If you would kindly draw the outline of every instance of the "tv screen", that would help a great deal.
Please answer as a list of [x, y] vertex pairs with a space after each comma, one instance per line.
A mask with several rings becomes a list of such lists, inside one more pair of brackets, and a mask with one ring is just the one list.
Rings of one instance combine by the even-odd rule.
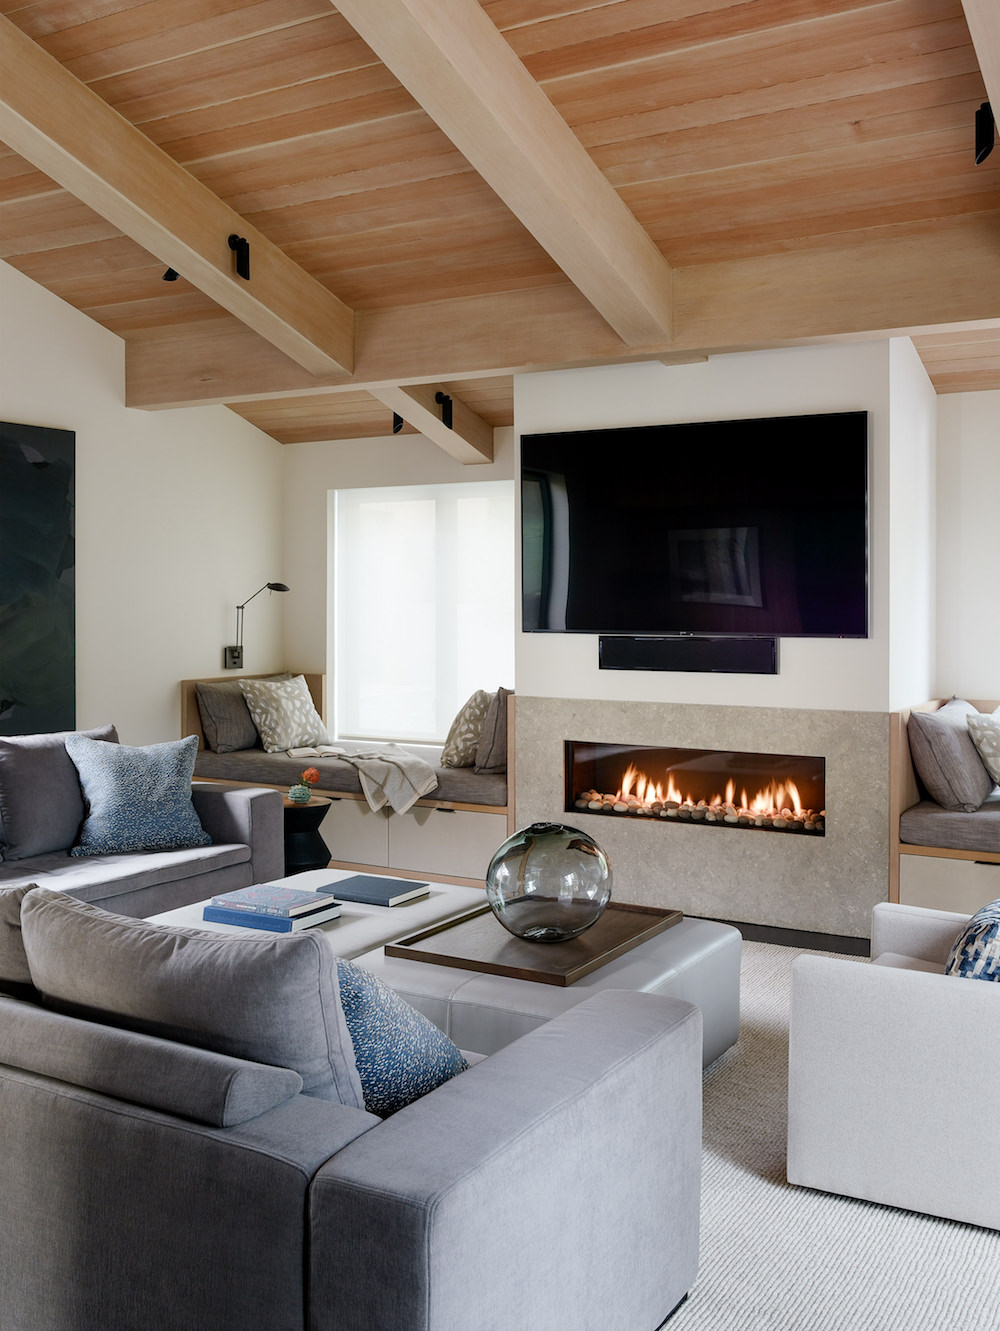
[[521, 443], [522, 529], [522, 624], [525, 631], [600, 633], [866, 637], [868, 632], [868, 425], [866, 412], [843, 413], [522, 435]]

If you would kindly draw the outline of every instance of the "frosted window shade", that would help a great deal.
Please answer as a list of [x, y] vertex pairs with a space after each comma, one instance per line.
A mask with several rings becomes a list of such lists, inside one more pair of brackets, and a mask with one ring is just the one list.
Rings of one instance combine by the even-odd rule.
[[492, 690], [513, 679], [515, 610], [514, 562], [514, 485], [508, 480], [433, 486], [343, 490], [336, 492], [334, 510], [335, 729], [338, 737], [442, 743], [459, 706], [478, 688]]

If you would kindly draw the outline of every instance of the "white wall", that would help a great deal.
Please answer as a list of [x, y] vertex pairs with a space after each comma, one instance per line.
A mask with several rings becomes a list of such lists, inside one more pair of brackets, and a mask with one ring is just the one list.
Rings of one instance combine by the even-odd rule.
[[936, 485], [937, 397], [921, 361], [909, 338], [894, 338], [889, 343], [890, 402], [890, 476], [889, 505], [890, 555], [890, 657], [889, 710], [897, 710], [934, 696], [936, 580]]
[[[870, 638], [862, 640], [783, 639], [779, 646], [779, 674], [770, 676], [599, 671], [596, 635], [518, 634], [516, 688], [522, 695], [845, 710], [887, 710], [889, 693], [889, 556], [890, 344], [883, 340], [712, 357], [702, 364], [668, 367], [656, 362], [517, 376], [515, 380], [515, 429], [516, 433], [788, 414], [868, 410], [872, 437], [870, 570], [871, 586]], [[781, 459], [761, 459], [758, 465], [773, 466], [780, 477]]]
[[937, 655], [935, 684], [928, 696], [957, 695], [982, 699], [1000, 698], [1000, 436], [1000, 391], [942, 395], [938, 400], [938, 576]]
[[[235, 608], [267, 580], [290, 580], [281, 569], [281, 446], [223, 407], [152, 413], [124, 407], [124, 342], [7, 265], [0, 262], [0, 417], [11, 422], [73, 430], [76, 434], [77, 724], [84, 727], [115, 721], [124, 742], [143, 745], [179, 735], [179, 679], [222, 674], [222, 647], [233, 639]], [[281, 667], [283, 597], [262, 595], [246, 610], [246, 668], [253, 672]]]
[[332, 551], [328, 547], [330, 494], [337, 489], [398, 485], [447, 484], [465, 481], [511, 479], [514, 475], [513, 431], [508, 428], [494, 430], [494, 462], [462, 465], [420, 434], [287, 445], [283, 456], [285, 549], [283, 565], [295, 593], [286, 610], [286, 656], [293, 668], [316, 672], [333, 672], [332, 624], [328, 617], [328, 587], [332, 585]]

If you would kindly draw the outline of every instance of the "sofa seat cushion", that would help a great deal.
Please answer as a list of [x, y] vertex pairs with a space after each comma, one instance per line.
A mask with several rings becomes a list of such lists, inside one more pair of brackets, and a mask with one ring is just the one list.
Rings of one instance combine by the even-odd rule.
[[22, 938], [32, 980], [47, 1005], [72, 1016], [95, 1020], [259, 1063], [291, 1069], [302, 1078], [303, 1093], [364, 1109], [364, 1101], [340, 997], [336, 960], [326, 939], [314, 931], [272, 935], [213, 934], [193, 928], [171, 927], [116, 915], [43, 887], [26, 895], [22, 903]]
[[[0, 859], [15, 861], [69, 848], [75, 840], [85, 813], [84, 804], [77, 770], [66, 749], [66, 738], [71, 732], [52, 732], [47, 734], [0, 737]], [[117, 743], [117, 732], [113, 724], [79, 733], [90, 739]]]
[[900, 840], [905, 844], [995, 853], [1000, 853], [1000, 791], [994, 791], [975, 812], [951, 812], [930, 801], [924, 801], [906, 810], [900, 817]]
[[[272, 786], [288, 787], [298, 781], [306, 761], [300, 758], [291, 758], [285, 753], [266, 754], [260, 748], [223, 754], [202, 750], [197, 757], [194, 774], [197, 778]], [[501, 808], [507, 804], [506, 774], [477, 774], [472, 767], [458, 768], [435, 767], [438, 783], [428, 798], [438, 801], [479, 804]], [[307, 763], [319, 770], [320, 778], [315, 789], [321, 792], [362, 793], [358, 771], [352, 764], [331, 757], [309, 757]]]
[[249, 861], [250, 847], [240, 844], [200, 846], [178, 851], [137, 852], [132, 854], [95, 856], [76, 858], [64, 852], [38, 856], [30, 860], [0, 863], [0, 889], [38, 883], [44, 878], [44, 885], [69, 893], [83, 900], [100, 899], [127, 894], [143, 888], [195, 877]]

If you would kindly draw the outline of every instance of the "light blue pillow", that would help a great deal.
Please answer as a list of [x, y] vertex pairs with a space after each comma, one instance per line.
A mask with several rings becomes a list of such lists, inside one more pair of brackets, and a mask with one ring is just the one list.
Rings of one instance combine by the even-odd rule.
[[65, 748], [77, 769], [87, 812], [70, 855], [87, 856], [151, 850], [171, 850], [212, 844], [209, 835], [204, 831], [191, 800], [191, 783], [198, 743], [197, 736], [139, 748], [93, 740], [78, 734], [67, 734]]
[[1000, 899], [982, 907], [971, 917], [963, 928], [952, 948], [945, 966], [945, 974], [986, 980], [1000, 980]]
[[337, 959], [341, 1006], [354, 1048], [355, 1061], [367, 1111], [385, 1118], [469, 1067], [458, 1047], [435, 1025], [372, 974], [348, 961]]

